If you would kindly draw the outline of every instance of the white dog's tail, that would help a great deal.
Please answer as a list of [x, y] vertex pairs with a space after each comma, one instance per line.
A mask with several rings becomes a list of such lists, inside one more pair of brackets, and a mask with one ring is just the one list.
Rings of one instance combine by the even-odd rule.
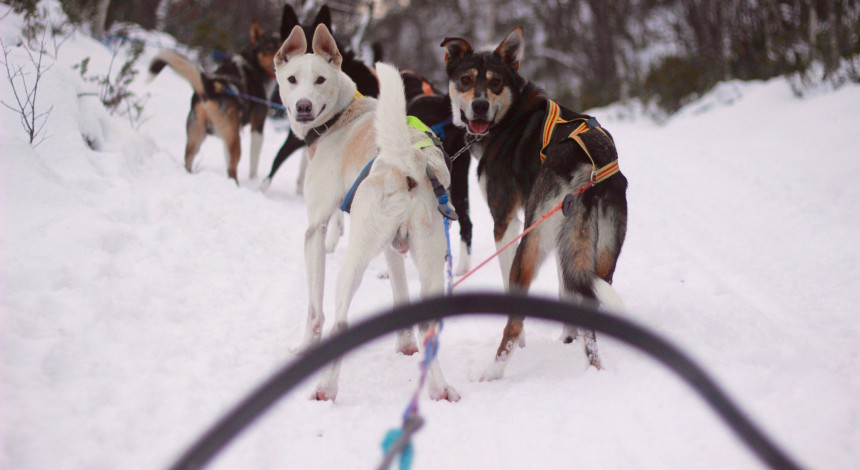
[[174, 69], [178, 74], [187, 80], [198, 95], [204, 98], [207, 96], [204, 83], [204, 79], [198, 66], [180, 54], [173, 51], [165, 50], [159, 53], [151, 62], [149, 68], [149, 74], [147, 78], [147, 83], [152, 81], [161, 71], [167, 65]]
[[412, 162], [413, 158], [408, 158], [412, 153], [412, 147], [410, 135], [410, 129], [407, 123], [405, 94], [403, 81], [399, 72], [394, 66], [380, 62], [375, 65], [380, 85], [380, 91], [375, 118], [376, 141], [380, 151], [379, 158], [384, 159], [391, 159], [394, 163], [398, 162], [405, 163], [417, 174], [412, 176], [423, 176], [424, 168], [411, 168], [418, 162]]
[[594, 293], [603, 308], [612, 312], [620, 313], [626, 311], [622, 300], [613, 287], [598, 276], [594, 276], [592, 287]]

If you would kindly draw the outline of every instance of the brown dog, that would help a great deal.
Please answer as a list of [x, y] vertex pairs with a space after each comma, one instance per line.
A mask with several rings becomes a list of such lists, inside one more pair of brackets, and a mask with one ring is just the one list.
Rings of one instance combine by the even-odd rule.
[[256, 177], [262, 143], [262, 133], [269, 107], [266, 103], [276, 84], [274, 72], [274, 56], [280, 46], [280, 35], [276, 32], [265, 33], [256, 22], [250, 28], [251, 45], [238, 54], [227, 59], [211, 74], [202, 73], [198, 66], [178, 53], [171, 51], [162, 51], [152, 61], [149, 68], [151, 81], [167, 64], [191, 84], [194, 90], [186, 126], [187, 140], [185, 151], [185, 169], [191, 173], [194, 159], [207, 134], [215, 134], [224, 139], [226, 156], [228, 164], [228, 176], [238, 183], [237, 168], [240, 158], [240, 129], [247, 124], [251, 123], [251, 156], [249, 178]]

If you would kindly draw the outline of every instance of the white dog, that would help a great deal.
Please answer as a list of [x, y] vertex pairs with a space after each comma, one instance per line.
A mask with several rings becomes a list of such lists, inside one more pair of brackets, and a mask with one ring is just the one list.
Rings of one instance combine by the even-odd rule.
[[[291, 129], [309, 145], [309, 162], [304, 187], [309, 221], [305, 239], [305, 255], [309, 292], [308, 321], [302, 349], [319, 342], [324, 322], [322, 306], [325, 271], [325, 240], [328, 220], [339, 208], [362, 171], [373, 160], [366, 178], [355, 190], [351, 208], [351, 226], [347, 251], [337, 282], [333, 333], [347, 329], [348, 307], [372, 258], [382, 251], [387, 262], [395, 303], [409, 302], [403, 254], [410, 250], [419, 273], [423, 298], [443, 293], [446, 244], [443, 222], [428, 174], [428, 168], [443, 185], [448, 186], [450, 177], [440, 150], [434, 146], [419, 148], [415, 144], [428, 139], [423, 133], [408, 126], [403, 84], [398, 71], [390, 65], [376, 64], [381, 90], [379, 101], [357, 95], [355, 83], [340, 69], [342, 58], [328, 29], [321, 24], [314, 32], [312, 54], [308, 54], [305, 36], [300, 27], [295, 27], [276, 55], [275, 67], [282, 100], [288, 111]], [[459, 400], [459, 395], [445, 380], [438, 363], [435, 359], [428, 370], [428, 391], [432, 399]], [[335, 400], [340, 364], [339, 359], [321, 378], [314, 396], [317, 400]], [[396, 349], [402, 354], [413, 354], [418, 350], [413, 330], [398, 331]], [[426, 333], [434, 324], [422, 324], [419, 331]]]

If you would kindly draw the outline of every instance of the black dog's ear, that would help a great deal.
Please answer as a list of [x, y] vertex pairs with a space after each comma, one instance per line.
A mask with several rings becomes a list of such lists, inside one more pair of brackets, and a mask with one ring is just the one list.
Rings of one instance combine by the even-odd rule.
[[307, 51], [307, 41], [301, 26], [296, 25], [288, 37], [274, 57], [275, 68], [278, 68], [290, 59], [299, 55], [304, 55]]
[[250, 28], [250, 34], [251, 46], [255, 46], [259, 40], [263, 37], [264, 33], [263, 29], [257, 22], [253, 22]]
[[343, 58], [339, 51], [335, 41], [328, 28], [323, 24], [319, 24], [315, 30], [313, 39], [312, 48], [314, 54], [320, 56], [340, 69]]
[[524, 46], [523, 28], [517, 27], [509, 33], [495, 51], [507, 65], [511, 67], [514, 71], [518, 70], [519, 64], [523, 54]]
[[287, 37], [291, 32], [296, 25], [299, 25], [299, 21], [295, 11], [290, 4], [286, 4], [284, 7], [280, 29], [281, 40], [285, 41]]
[[316, 28], [318, 25], [322, 24], [326, 26], [330, 31], [332, 27], [331, 12], [327, 5], [323, 5], [312, 23], [312, 27]]
[[472, 52], [472, 48], [469, 42], [464, 39], [458, 38], [445, 38], [440, 46], [446, 49], [445, 58], [444, 58], [446, 66], [450, 63], [450, 61], [457, 58], [461, 58]]

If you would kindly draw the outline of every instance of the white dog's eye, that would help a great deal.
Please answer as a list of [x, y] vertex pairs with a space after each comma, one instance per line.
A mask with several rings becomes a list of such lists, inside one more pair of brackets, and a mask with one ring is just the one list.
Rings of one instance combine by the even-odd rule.
[[287, 79], [290, 84], [296, 84], [297, 82], [295, 76], [289, 76], [288, 79]]
[[321, 84], [325, 82], [326, 80], [326, 78], [321, 76], [316, 79], [315, 84]]

